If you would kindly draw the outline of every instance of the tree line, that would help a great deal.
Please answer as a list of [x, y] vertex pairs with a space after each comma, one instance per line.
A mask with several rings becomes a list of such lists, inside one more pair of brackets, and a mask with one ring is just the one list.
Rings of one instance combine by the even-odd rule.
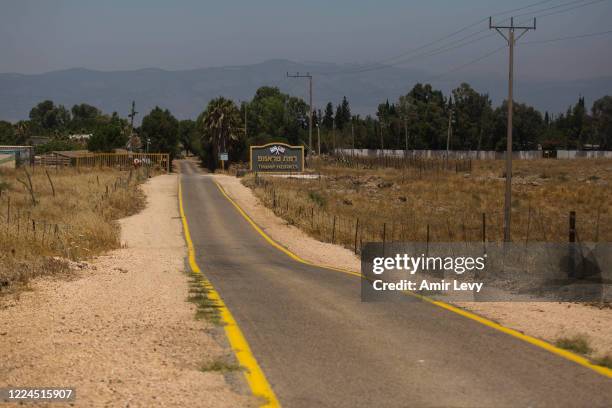
[[[231, 161], [248, 161], [248, 146], [277, 141], [308, 146], [309, 107], [304, 100], [281, 92], [278, 88], [265, 86], [258, 89], [252, 99], [238, 105], [232, 100], [222, 97], [212, 99], [196, 119], [178, 120], [169, 110], [156, 107], [144, 116], [140, 126], [132, 129], [128, 120], [114, 112], [109, 115], [88, 104], [74, 105], [70, 110], [49, 100], [39, 103], [30, 111], [29, 119], [13, 123], [0, 120], [0, 144], [27, 144], [32, 136], [50, 136], [49, 144], [37, 147], [37, 152], [86, 148], [93, 151], [111, 151], [117, 147], [175, 154], [186, 151], [199, 155], [210, 169], [217, 168], [219, 152], [227, 152]], [[322, 153], [328, 153], [334, 148], [439, 149], [470, 150], [505, 150], [507, 106], [505, 101], [495, 108], [488, 94], [478, 92], [464, 82], [447, 96], [430, 85], [418, 83], [407, 93], [394, 102], [385, 101], [379, 105], [375, 114], [363, 116], [352, 114], [349, 100], [345, 97], [335, 106], [330, 102], [322, 109], [313, 109], [313, 148], [317, 151], [317, 138], [320, 134]], [[583, 149], [587, 148], [612, 149], [612, 96], [605, 96], [595, 101], [588, 109], [582, 96], [563, 113], [554, 115], [515, 101], [513, 114], [514, 120], [513, 146], [515, 150], [552, 149]], [[91, 134], [85, 145], [70, 138], [70, 134]]]

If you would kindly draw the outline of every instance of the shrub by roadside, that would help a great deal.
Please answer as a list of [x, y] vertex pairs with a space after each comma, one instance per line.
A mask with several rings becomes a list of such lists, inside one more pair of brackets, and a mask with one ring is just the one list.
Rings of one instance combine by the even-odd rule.
[[28, 168], [24, 169], [1, 169], [0, 174], [0, 279], [0, 293], [14, 288], [16, 284], [23, 284], [35, 276], [58, 273], [69, 269], [71, 261], [86, 260], [105, 251], [119, 247], [119, 229], [114, 220], [137, 212], [144, 206], [144, 197], [137, 184], [145, 178], [142, 171], [124, 172], [112, 169], [82, 169], [64, 168], [60, 169]]

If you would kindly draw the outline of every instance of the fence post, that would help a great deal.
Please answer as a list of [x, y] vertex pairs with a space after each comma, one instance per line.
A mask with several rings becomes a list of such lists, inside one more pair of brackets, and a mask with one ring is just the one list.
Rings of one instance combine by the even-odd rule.
[[354, 244], [354, 251], [356, 255], [357, 253], [357, 242], [359, 227], [359, 218], [357, 218], [356, 221], [355, 233]]
[[382, 241], [383, 245], [383, 256], [385, 255], [385, 251], [386, 237], [386, 223], [383, 223]]
[[[48, 171], [45, 168], [45, 172], [46, 174], [52, 189], [52, 194], [54, 198], [55, 196], [55, 190], [54, 185]], [[99, 181], [98, 179], [98, 183], [99, 185]]]
[[333, 218], [332, 232], [332, 236], [331, 243], [333, 244], [335, 240], [335, 236], [336, 220], [336, 215], [334, 215]]
[[483, 212], [482, 215], [482, 240], [484, 244], [486, 241], [486, 213]]
[[314, 207], [315, 206], [311, 207], [311, 229], [315, 230], [314, 229]]
[[568, 270], [568, 277], [578, 277], [576, 267], [577, 263], [576, 260], [577, 256], [576, 249], [574, 244], [576, 241], [576, 215], [575, 211], [570, 211], [569, 216], [569, 243]]
[[576, 212], [574, 211], [570, 211], [569, 216], [569, 242], [571, 243], [575, 243], [576, 241]]

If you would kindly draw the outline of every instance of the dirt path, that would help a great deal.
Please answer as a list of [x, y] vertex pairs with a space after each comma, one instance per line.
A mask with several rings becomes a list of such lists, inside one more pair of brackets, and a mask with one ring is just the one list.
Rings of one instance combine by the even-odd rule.
[[177, 206], [177, 179], [175, 175], [163, 175], [150, 180], [143, 186], [148, 202], [146, 209], [137, 215], [121, 220], [123, 248], [93, 261], [92, 265], [76, 273], [76, 279], [37, 279], [32, 284], [33, 291], [23, 292], [18, 299], [0, 299], [0, 386], [75, 387], [77, 395], [75, 406], [138, 406], [227, 407], [248, 406], [253, 402], [250, 396], [236, 393], [220, 372], [202, 372], [201, 367], [224, 357], [229, 352], [208, 333], [215, 330], [204, 320], [195, 320], [195, 307], [186, 301], [188, 294], [188, 277], [183, 272], [186, 251]]
[[[600, 309], [579, 304], [562, 303], [502, 302], [464, 302], [458, 305], [507, 326], [553, 343], [558, 339], [585, 335], [589, 344], [594, 350], [590, 357], [598, 358], [607, 355], [612, 356], [612, 309]], [[296, 227], [288, 224], [259, 202], [250, 189], [241, 184], [239, 178], [216, 174], [216, 179], [228, 193], [253, 219], [261, 228], [275, 240], [305, 259], [324, 265], [340, 267], [356, 271], [360, 271], [360, 260], [352, 251], [340, 246], [321, 242], [311, 237]]]

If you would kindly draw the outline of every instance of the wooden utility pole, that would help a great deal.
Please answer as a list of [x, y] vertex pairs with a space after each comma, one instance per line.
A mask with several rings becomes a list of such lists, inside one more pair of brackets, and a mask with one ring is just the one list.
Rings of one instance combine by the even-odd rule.
[[452, 133], [452, 127], [453, 109], [449, 109], [448, 126], [447, 133], [446, 154], [446, 159], [448, 162], [449, 156], [450, 144], [450, 140]]
[[[513, 70], [514, 48], [516, 42], [526, 33], [530, 30], [536, 30], [536, 20], [534, 17], [532, 26], [515, 26], [512, 18], [510, 18], [510, 26], [500, 26], [494, 25], [490, 16], [489, 23], [489, 29], [495, 29], [506, 41], [509, 48], [509, 70], [508, 93], [507, 143], [506, 160], [505, 198], [504, 203], [504, 242], [511, 242], [511, 193], [512, 171], [512, 151], [513, 109]], [[515, 38], [515, 30], [521, 30], [523, 31]], [[507, 29], [507, 35], [502, 31]]]
[[320, 157], [321, 153], [321, 148], [320, 131], [320, 126], [321, 125], [317, 124], [317, 148], [318, 154]]
[[404, 138], [406, 141], [406, 154], [408, 154], [408, 119], [404, 118]]
[[132, 149], [132, 145], [131, 145], [133, 137], [133, 129], [134, 117], [139, 113], [135, 111], [135, 101], [132, 101], [132, 103], [130, 113], [128, 116], [130, 119], [130, 134], [129, 138], [130, 152]]
[[245, 140], [247, 137], [247, 105], [248, 105], [246, 101], [245, 100], [244, 107], [244, 126]]
[[335, 155], [336, 146], [335, 129], [336, 129], [335, 124], [335, 118], [333, 118], [332, 121], [332, 140], [333, 152]]
[[[312, 152], [312, 136], [313, 114], [313, 88], [312, 84], [313, 78], [310, 73], [302, 74], [298, 72], [295, 74], [290, 74], [287, 72], [286, 74], [288, 78], [308, 78], [309, 82], [309, 151]], [[320, 154], [320, 148], [319, 150], [319, 156]]]

